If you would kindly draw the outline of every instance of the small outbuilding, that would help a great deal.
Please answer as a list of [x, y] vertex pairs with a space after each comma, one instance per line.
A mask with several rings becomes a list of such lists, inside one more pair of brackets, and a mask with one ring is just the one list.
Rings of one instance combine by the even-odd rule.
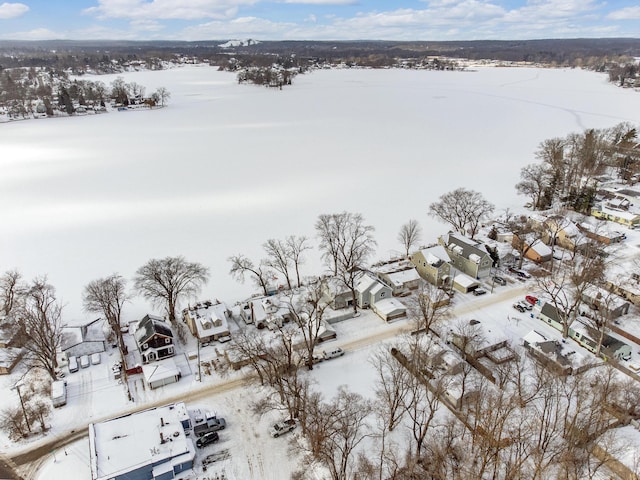
[[453, 282], [453, 288], [463, 293], [468, 293], [479, 287], [480, 283], [475, 279], [463, 273], [458, 272], [455, 276]]
[[172, 358], [167, 359], [142, 366], [142, 371], [145, 381], [150, 389], [155, 389], [165, 385], [178, 382], [181, 377], [181, 373], [175, 362]]

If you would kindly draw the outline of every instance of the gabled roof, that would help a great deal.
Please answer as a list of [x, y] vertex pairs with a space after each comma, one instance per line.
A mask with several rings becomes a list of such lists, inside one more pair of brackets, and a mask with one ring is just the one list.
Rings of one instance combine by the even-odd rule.
[[145, 343], [156, 334], [171, 338], [173, 338], [173, 334], [169, 326], [159, 317], [151, 315], [146, 315], [139, 323], [135, 333], [135, 337], [139, 344]]
[[482, 244], [457, 233], [449, 232], [446, 243], [449, 250], [453, 250], [460, 255], [469, 259], [474, 254], [481, 258], [488, 255], [488, 253], [485, 249], [481, 248]]
[[427, 263], [437, 268], [444, 263], [450, 263], [451, 260], [445, 248], [441, 245], [437, 245], [421, 250], [420, 252], [424, 257]]
[[564, 314], [558, 311], [558, 310], [552, 303], [545, 302], [541, 309], [541, 314], [557, 322], [562, 323]]

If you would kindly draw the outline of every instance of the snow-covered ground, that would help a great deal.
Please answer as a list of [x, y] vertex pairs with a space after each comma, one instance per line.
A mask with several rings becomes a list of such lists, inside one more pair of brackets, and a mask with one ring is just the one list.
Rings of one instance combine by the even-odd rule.
[[[540, 141], [583, 129], [609, 127], [623, 121], [637, 121], [640, 94], [609, 84], [605, 75], [575, 69], [481, 68], [473, 72], [382, 70], [323, 70], [296, 77], [293, 85], [281, 90], [237, 84], [235, 76], [204, 65], [125, 74], [123, 79], [145, 85], [150, 92], [163, 85], [172, 93], [169, 107], [152, 111], [118, 112], [91, 116], [34, 120], [0, 124], [0, 213], [5, 234], [0, 236], [0, 269], [18, 268], [29, 278], [46, 273], [65, 304], [65, 318], [70, 322], [86, 316], [81, 307], [81, 290], [90, 280], [118, 272], [128, 278], [148, 259], [180, 254], [211, 268], [211, 278], [204, 295], [233, 303], [253, 290], [230, 279], [227, 257], [241, 252], [258, 261], [264, 240], [295, 234], [314, 238], [313, 224], [319, 214], [346, 210], [363, 213], [366, 221], [375, 227], [379, 258], [387, 258], [400, 248], [395, 237], [401, 224], [414, 217], [424, 226], [426, 242], [433, 240], [448, 227], [426, 216], [427, 206], [443, 193], [462, 186], [479, 191], [499, 209], [521, 205], [528, 200], [517, 196], [514, 188], [521, 166], [534, 161], [534, 153]], [[125, 319], [140, 318], [150, 307], [137, 298], [125, 310]], [[304, 274], [316, 274], [319, 267], [318, 253], [310, 251]], [[109, 83], [114, 75], [91, 78]]]

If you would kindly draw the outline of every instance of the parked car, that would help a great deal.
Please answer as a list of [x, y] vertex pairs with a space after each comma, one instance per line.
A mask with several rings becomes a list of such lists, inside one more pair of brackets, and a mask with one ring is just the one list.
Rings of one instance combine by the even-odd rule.
[[196, 446], [199, 448], [202, 448], [210, 444], [218, 442], [219, 438], [219, 434], [216, 432], [209, 432], [200, 437], [196, 442]]
[[526, 310], [532, 310], [533, 306], [533, 305], [524, 300], [520, 300], [518, 303]]
[[71, 356], [69, 359], [68, 366], [70, 373], [72, 373], [77, 372], [79, 368], [78, 367], [77, 357], [75, 356]]
[[494, 282], [502, 286], [505, 286], [507, 283], [506, 279], [505, 279], [502, 277], [498, 276], [494, 276], [493, 279]]
[[482, 288], [477, 288], [473, 290], [473, 295], [478, 296], [483, 295], [487, 293], [487, 290], [486, 290]]
[[528, 295], [526, 297], [525, 295], [525, 300], [532, 305], [536, 305], [538, 301], [538, 298], [534, 296]]
[[514, 303], [512, 307], [522, 313], [526, 312], [525, 311], [525, 308], [519, 303]]
[[100, 353], [93, 353], [90, 358], [91, 362], [92, 365], [96, 365], [101, 363], [101, 357]]
[[[324, 360], [324, 357], [319, 355], [314, 354], [311, 358], [312, 364], [315, 364], [320, 362]], [[304, 356], [303, 359], [305, 365], [308, 365], [309, 363], [309, 358], [308, 356]]]
[[335, 348], [335, 349], [328, 351], [323, 351], [323, 356], [325, 360], [336, 358], [341, 356], [345, 353], [344, 352], [341, 348]]
[[209, 433], [217, 432], [219, 430], [224, 430], [226, 427], [226, 422], [224, 418], [218, 417], [213, 416], [204, 420], [193, 427], [193, 432], [195, 436], [201, 437]]
[[89, 357], [88, 355], [82, 355], [80, 358], [80, 366], [83, 368], [87, 368], [90, 366], [90, 362]]
[[284, 434], [296, 428], [296, 423], [294, 419], [289, 419], [278, 422], [272, 426], [270, 432], [272, 437], [276, 438], [283, 434]]
[[531, 278], [531, 276], [528, 272], [511, 267], [509, 267], [508, 271], [514, 274], [520, 278], [525, 279]]

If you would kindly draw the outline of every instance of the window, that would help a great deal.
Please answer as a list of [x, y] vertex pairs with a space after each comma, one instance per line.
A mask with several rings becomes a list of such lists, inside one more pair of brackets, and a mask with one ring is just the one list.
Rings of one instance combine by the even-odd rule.
[[170, 342], [170, 338], [165, 338], [165, 344], [169, 344]]
[[148, 348], [148, 344], [146, 343], [145, 342], [142, 346], [142, 349], [145, 350]]
[[168, 354], [173, 354], [174, 352], [174, 351], [173, 347], [169, 347], [167, 351], [168, 351]]
[[385, 290], [384, 292], [383, 290], [380, 295], [382, 299], [383, 298], [384, 298], [386, 294]]

